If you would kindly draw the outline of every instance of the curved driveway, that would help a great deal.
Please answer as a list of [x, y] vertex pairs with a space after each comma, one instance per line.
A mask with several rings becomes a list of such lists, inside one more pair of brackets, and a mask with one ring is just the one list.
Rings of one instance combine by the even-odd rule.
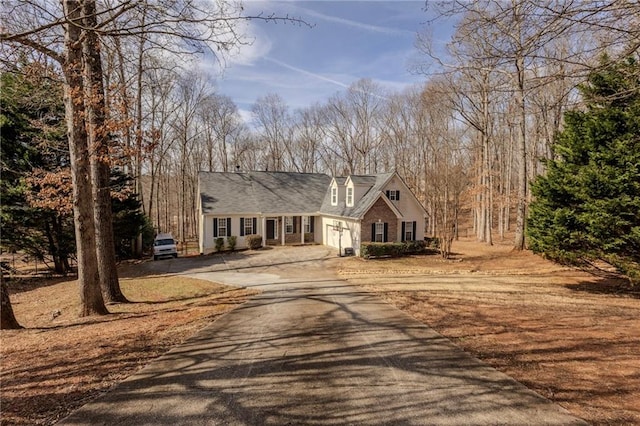
[[381, 424], [408, 425], [585, 424], [557, 406], [467, 354], [443, 337], [372, 295], [337, 279], [326, 267], [335, 260], [335, 252], [316, 246], [238, 253], [224, 258], [212, 256], [147, 263], [155, 272], [178, 273], [229, 284], [260, 288], [262, 293], [237, 309], [223, 316], [182, 345], [175, 348], [123, 382], [104, 396], [86, 405], [64, 420], [62, 424], [147, 425], [163, 424], [186, 425], [332, 425]]

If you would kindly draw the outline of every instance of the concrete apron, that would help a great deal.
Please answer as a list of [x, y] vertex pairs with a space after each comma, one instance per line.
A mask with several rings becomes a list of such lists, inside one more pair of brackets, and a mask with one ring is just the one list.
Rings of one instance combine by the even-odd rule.
[[586, 424], [514, 380], [471, 357], [445, 338], [374, 296], [335, 279], [283, 279], [275, 274], [225, 271], [194, 274], [197, 278], [263, 289], [263, 293], [219, 319], [187, 341], [154, 361], [103, 396], [79, 409], [59, 424], [146, 425], [172, 424], [181, 425], [280, 425], [286, 424], [333, 425], [379, 424], [410, 425], [555, 425]]

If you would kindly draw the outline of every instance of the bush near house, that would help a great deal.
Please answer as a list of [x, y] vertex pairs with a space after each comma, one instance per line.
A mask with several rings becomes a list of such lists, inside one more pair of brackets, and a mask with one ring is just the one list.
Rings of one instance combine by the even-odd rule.
[[426, 252], [428, 246], [426, 241], [408, 241], [399, 243], [398, 242], [388, 243], [363, 243], [361, 246], [361, 257], [368, 259], [378, 257], [398, 257]]
[[439, 250], [440, 246], [440, 239], [436, 237], [425, 237], [424, 239], [426, 246], [426, 248], [437, 250]]
[[224, 238], [218, 237], [220, 238], [216, 238], [215, 242], [215, 246], [216, 252], [221, 252], [224, 247], [224, 242], [225, 244]]
[[237, 241], [237, 237], [235, 236], [229, 236], [227, 240], [227, 246], [230, 251], [234, 251], [236, 247]]
[[246, 244], [248, 248], [253, 250], [258, 249], [262, 246], [262, 236], [260, 235], [255, 234], [253, 235], [249, 235], [245, 236], [245, 238]]

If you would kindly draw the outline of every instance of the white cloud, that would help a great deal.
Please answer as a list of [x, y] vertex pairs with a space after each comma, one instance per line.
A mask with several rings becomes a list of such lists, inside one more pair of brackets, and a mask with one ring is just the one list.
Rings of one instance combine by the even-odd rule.
[[273, 46], [272, 40], [252, 22], [250, 21], [242, 23], [241, 33], [247, 34], [244, 38], [245, 43], [237, 46], [237, 48], [230, 52], [227, 61], [227, 65], [252, 65], [258, 60], [269, 54]]

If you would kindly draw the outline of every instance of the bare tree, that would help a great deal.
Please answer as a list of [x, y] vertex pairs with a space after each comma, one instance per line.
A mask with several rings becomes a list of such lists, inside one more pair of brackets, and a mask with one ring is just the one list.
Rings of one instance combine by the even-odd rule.
[[264, 168], [267, 170], [277, 171], [284, 170], [296, 170], [295, 160], [292, 155], [290, 144], [292, 133], [292, 122], [288, 107], [280, 95], [271, 93], [263, 97], [259, 97], [252, 108], [252, 112], [260, 140], [265, 149]]
[[[203, 101], [203, 105], [200, 112], [202, 124], [203, 123], [207, 147], [207, 167], [209, 171], [220, 170], [226, 172], [230, 170], [229, 162], [230, 162], [229, 146], [237, 136], [243, 124], [239, 115], [238, 108], [230, 97], [216, 94], [212, 94]], [[219, 167], [216, 167], [216, 157], [219, 162]]]

